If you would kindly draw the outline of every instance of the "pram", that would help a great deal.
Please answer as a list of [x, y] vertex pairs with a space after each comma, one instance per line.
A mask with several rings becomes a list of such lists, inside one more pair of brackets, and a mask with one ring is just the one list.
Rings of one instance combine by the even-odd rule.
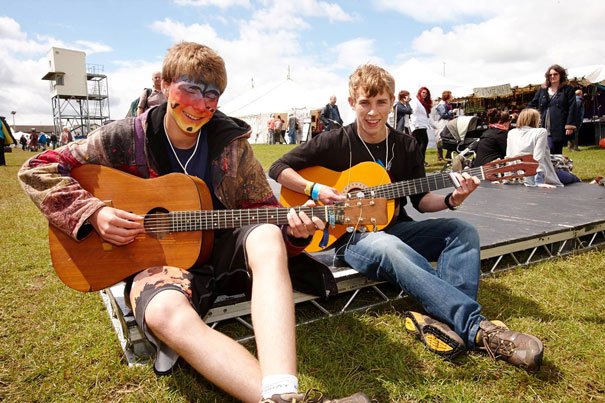
[[475, 156], [475, 152], [477, 145], [484, 130], [483, 128], [477, 128], [478, 120], [477, 116], [460, 116], [449, 121], [443, 129], [440, 134], [442, 146], [451, 156], [451, 162], [448, 162], [443, 168], [441, 172], [460, 171], [471, 166]]

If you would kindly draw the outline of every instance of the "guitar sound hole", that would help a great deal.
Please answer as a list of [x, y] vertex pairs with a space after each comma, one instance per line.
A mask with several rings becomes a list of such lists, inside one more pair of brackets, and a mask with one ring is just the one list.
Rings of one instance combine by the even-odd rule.
[[359, 195], [363, 193], [363, 197], [367, 197], [367, 195], [365, 195], [364, 188], [360, 187], [351, 187], [347, 189], [346, 190], [347, 198], [350, 200], [359, 199]]
[[156, 208], [149, 211], [146, 215], [144, 221], [144, 225], [146, 233], [150, 236], [160, 239], [167, 235], [167, 234], [171, 232], [171, 218], [167, 209], [161, 208]]

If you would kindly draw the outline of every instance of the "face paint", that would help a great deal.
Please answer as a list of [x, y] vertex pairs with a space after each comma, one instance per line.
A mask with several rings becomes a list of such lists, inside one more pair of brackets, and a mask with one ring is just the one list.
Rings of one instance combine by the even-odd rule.
[[220, 94], [217, 88], [209, 84], [201, 82], [194, 82], [186, 80], [182, 80], [170, 84], [168, 98], [168, 108], [170, 113], [181, 130], [188, 133], [197, 133], [201, 128], [205, 124], [210, 120], [216, 110]]

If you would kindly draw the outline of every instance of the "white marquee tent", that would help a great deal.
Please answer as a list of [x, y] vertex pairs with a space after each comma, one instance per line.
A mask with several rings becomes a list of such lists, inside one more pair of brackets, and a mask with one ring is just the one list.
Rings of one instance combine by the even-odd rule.
[[273, 113], [283, 114], [282, 119], [287, 122], [289, 113], [294, 113], [300, 121], [309, 116], [310, 110], [322, 108], [330, 95], [309, 90], [289, 78], [277, 83], [271, 83], [255, 87], [238, 97], [218, 107], [221, 111], [230, 116], [237, 117], [247, 122], [252, 128], [252, 142], [263, 143], [267, 142], [267, 122]]

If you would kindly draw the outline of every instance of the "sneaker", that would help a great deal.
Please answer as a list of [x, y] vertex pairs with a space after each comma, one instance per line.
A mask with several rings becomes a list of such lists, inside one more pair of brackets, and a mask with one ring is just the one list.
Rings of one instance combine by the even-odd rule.
[[368, 396], [361, 392], [356, 393], [348, 397], [337, 399], [332, 399], [328, 400], [324, 398], [323, 393], [316, 389], [309, 389], [305, 394], [295, 393], [290, 393], [278, 395], [274, 395], [268, 399], [264, 399], [259, 403], [370, 403], [371, 401]]
[[416, 335], [427, 347], [431, 351], [448, 359], [452, 359], [466, 349], [465, 343], [458, 334], [453, 331], [449, 326], [430, 317], [417, 312], [407, 311], [404, 315], [404, 323], [407, 331]]
[[494, 359], [499, 358], [511, 364], [525, 369], [529, 371], [538, 371], [541, 365], [543, 356], [543, 343], [535, 336], [510, 330], [487, 320], [480, 322], [480, 329], [477, 335], [477, 344], [480, 349], [484, 350]]

